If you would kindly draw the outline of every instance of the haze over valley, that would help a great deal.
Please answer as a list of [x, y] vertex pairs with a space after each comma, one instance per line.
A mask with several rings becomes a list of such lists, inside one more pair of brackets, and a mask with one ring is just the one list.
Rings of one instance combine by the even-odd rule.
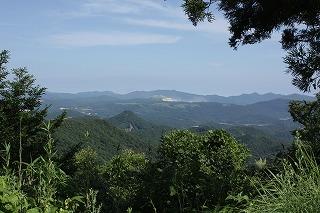
[[[264, 94], [253, 93], [227, 97], [215, 95], [198, 95], [172, 90], [157, 90], [155, 91], [137, 91], [126, 94], [119, 94], [109, 91], [101, 92], [59, 93], [48, 92], [43, 98], [43, 105], [50, 105], [49, 117], [53, 117], [64, 111], [67, 112], [70, 131], [75, 131], [82, 135], [76, 130], [81, 123], [92, 122], [105, 129], [105, 135], [110, 131], [107, 126], [114, 126], [124, 131], [124, 135], [128, 134], [128, 138], [124, 137], [115, 143], [125, 148], [142, 147], [155, 147], [159, 144], [161, 137], [164, 133], [174, 129], [188, 129], [198, 132], [202, 132], [211, 129], [226, 129], [252, 150], [255, 157], [271, 157], [283, 150], [290, 145], [293, 139], [291, 132], [300, 126], [293, 122], [288, 110], [289, 101], [296, 100], [312, 101], [315, 97], [295, 94], [289, 95], [283, 95], [270, 93]], [[112, 156], [116, 145], [112, 147], [96, 150], [100, 153], [104, 150], [110, 150], [103, 152], [110, 153], [104, 157]], [[104, 142], [97, 147], [109, 146], [108, 136], [95, 136], [102, 137]], [[130, 145], [130, 137], [134, 137], [139, 145]], [[90, 131], [94, 132], [91, 126], [87, 126]], [[62, 141], [68, 141], [63, 136]], [[60, 130], [67, 134], [67, 130]], [[85, 131], [84, 126], [81, 131]]]
[[315, 99], [311, 96], [294, 94], [290, 95], [284, 95], [269, 93], [261, 95], [254, 93], [227, 97], [215, 95], [197, 95], [171, 90], [158, 90], [156, 91], [139, 91], [126, 94], [118, 94], [111, 92], [85, 92], [73, 94], [71, 93], [55, 93], [49, 92], [43, 97], [44, 103], [51, 106], [50, 112], [53, 114], [63, 110], [67, 110], [70, 117], [77, 117], [82, 115], [93, 116], [104, 118], [108, 118], [124, 111], [131, 111], [150, 121], [174, 127], [189, 127], [212, 122], [220, 124], [240, 125], [249, 126], [265, 126], [270, 125], [275, 122], [290, 120], [290, 116], [288, 112], [288, 103], [293, 100], [303, 100], [310, 101]]

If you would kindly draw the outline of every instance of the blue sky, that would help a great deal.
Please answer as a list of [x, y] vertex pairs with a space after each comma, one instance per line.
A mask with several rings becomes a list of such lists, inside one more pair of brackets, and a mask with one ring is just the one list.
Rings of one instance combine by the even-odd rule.
[[186, 20], [178, 0], [54, 0], [50, 1], [36, 0], [23, 1], [19, 0], [1, 1], [0, 14], [0, 49], [7, 49], [11, 51], [11, 60], [10, 67], [26, 66], [42, 86], [47, 87], [49, 91], [72, 92], [100, 90], [108, 90], [122, 93], [138, 90], [171, 89], [202, 94], [234, 95], [255, 92], [263, 93], [272, 92], [285, 94], [300, 92], [291, 85], [291, 76], [285, 73], [286, 68], [282, 61], [284, 54], [278, 41], [278, 33], [269, 40], [253, 46], [244, 46], [235, 51], [227, 45], [229, 36], [227, 23], [220, 14], [216, 13], [216, 20], [212, 23], [204, 23], [196, 28]]

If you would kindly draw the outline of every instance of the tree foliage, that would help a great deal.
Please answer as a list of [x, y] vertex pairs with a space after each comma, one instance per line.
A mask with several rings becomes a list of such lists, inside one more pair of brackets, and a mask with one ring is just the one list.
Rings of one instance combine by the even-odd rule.
[[[23, 151], [21, 155], [24, 162], [29, 162], [33, 159], [35, 159], [45, 152], [44, 147], [46, 136], [42, 129], [43, 123], [47, 114], [48, 107], [41, 106], [41, 96], [45, 93], [45, 89], [35, 84], [35, 80], [33, 76], [29, 74], [26, 68], [19, 68], [8, 71], [6, 65], [9, 59], [9, 55], [8, 51], [2, 51], [0, 54], [0, 145], [2, 148], [6, 144], [10, 144], [11, 148], [11, 154], [12, 162], [18, 162], [20, 157], [19, 155], [20, 143]], [[64, 117], [64, 113], [52, 122], [52, 130], [59, 126]]]
[[102, 175], [106, 181], [107, 186], [108, 188], [107, 192], [112, 198], [113, 205], [116, 209], [113, 209], [121, 212], [124, 211], [128, 208], [138, 203], [143, 200], [144, 185], [144, 177], [147, 170], [147, 166], [149, 162], [146, 158], [144, 154], [137, 153], [131, 150], [125, 150], [120, 154], [113, 157], [110, 161], [106, 163], [102, 169]]
[[301, 138], [301, 140], [307, 143], [311, 146], [317, 160], [320, 161], [320, 94], [317, 94], [316, 99], [318, 100], [309, 102], [295, 101], [290, 103], [290, 113], [294, 120], [302, 125], [302, 128], [296, 131], [295, 130], [295, 135]]
[[75, 173], [73, 175], [73, 180], [80, 191], [87, 192], [93, 186], [97, 183], [97, 179], [98, 167], [97, 153], [94, 149], [90, 147], [86, 147], [77, 152], [74, 157], [74, 165], [76, 169]]
[[183, 0], [183, 6], [186, 14], [190, 20], [195, 25], [206, 19], [211, 20], [213, 16], [212, 9], [212, 5], [216, 5], [219, 10], [223, 12], [230, 25], [229, 30], [231, 34], [229, 41], [229, 45], [236, 49], [239, 45], [254, 44], [270, 38], [275, 31], [282, 32], [281, 45], [288, 53], [284, 60], [288, 67], [288, 71], [293, 77], [293, 85], [305, 92], [310, 91], [311, 88], [316, 89], [320, 87], [320, 14], [320, 1], [316, 0]]
[[165, 178], [161, 184], [167, 187], [168, 198], [172, 206], [169, 208], [175, 208], [184, 211], [194, 210], [199, 211], [209, 207], [224, 203], [225, 199], [232, 190], [236, 191], [236, 185], [242, 186], [239, 184], [235, 184], [243, 171], [248, 154], [248, 150], [242, 145], [238, 143], [233, 137], [223, 130], [216, 130], [214, 131], [209, 131], [205, 134], [196, 134], [189, 131], [176, 131], [164, 136], [159, 149], [160, 158], [159, 167], [162, 177]]

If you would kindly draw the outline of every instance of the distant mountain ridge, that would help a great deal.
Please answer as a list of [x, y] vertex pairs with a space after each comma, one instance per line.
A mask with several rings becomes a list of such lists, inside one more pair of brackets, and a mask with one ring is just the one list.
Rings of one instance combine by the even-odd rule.
[[[167, 102], [159, 100], [149, 99], [118, 100], [114, 101], [109, 101], [98, 99], [86, 98], [79, 100], [49, 100], [42, 103], [45, 105], [50, 105], [49, 118], [52, 118], [64, 110], [68, 112], [68, 117], [73, 117], [90, 116], [108, 119], [124, 111], [131, 111], [146, 121], [159, 125], [169, 126], [175, 128], [187, 128], [192, 126], [204, 124], [212, 122], [230, 125], [257, 126], [272, 125], [281, 121], [286, 121], [292, 124], [292, 120], [289, 111], [288, 104], [290, 100], [280, 99], [245, 105], [226, 104], [211, 102]], [[123, 128], [130, 128], [130, 123], [126, 123]], [[129, 114], [129, 118], [135, 117]], [[132, 123], [133, 127], [138, 125]], [[139, 119], [130, 119], [136, 121]]]
[[314, 100], [314, 97], [305, 95], [296, 94], [284, 95], [272, 93], [260, 94], [256, 93], [237, 95], [239, 96], [228, 96], [228, 97], [217, 95], [202, 95], [194, 94], [172, 90], [155, 90], [153, 91], [136, 91], [125, 94], [119, 94], [109, 91], [94, 91], [90, 92], [70, 93], [60, 93], [48, 92], [44, 97], [44, 99], [49, 100], [67, 100], [80, 101], [83, 99], [87, 100], [90, 99], [98, 99], [102, 101], [128, 100], [137, 99], [153, 99], [160, 100], [166, 102], [213, 102], [226, 104], [245, 105], [251, 104], [278, 99], [293, 100], [305, 100], [307, 101]]
[[155, 126], [150, 122], [148, 122], [139, 117], [134, 113], [131, 111], [125, 110], [119, 114], [112, 117], [108, 119], [108, 122], [119, 128], [127, 130], [130, 132], [134, 131], [138, 131], [142, 130], [149, 129], [153, 128]]

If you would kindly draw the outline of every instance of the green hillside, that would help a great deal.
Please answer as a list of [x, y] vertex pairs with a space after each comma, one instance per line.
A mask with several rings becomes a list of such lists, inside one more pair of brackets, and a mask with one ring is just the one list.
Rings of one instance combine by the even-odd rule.
[[[122, 150], [128, 148], [144, 152], [150, 154], [154, 153], [160, 141], [162, 135], [171, 130], [169, 127], [156, 125], [141, 118], [131, 111], [125, 111], [107, 120], [97, 118], [87, 117], [67, 119], [55, 134], [57, 141], [57, 147], [59, 153], [67, 152], [72, 147], [81, 142], [85, 146], [89, 145], [97, 151], [102, 161], [109, 159]], [[291, 144], [292, 138], [289, 131], [285, 134], [279, 135], [276, 130], [272, 131], [266, 127], [232, 126], [211, 123], [204, 126], [196, 126], [192, 128], [196, 132], [204, 132], [210, 129], [224, 129], [231, 133], [237, 140], [249, 148], [254, 158], [263, 157], [274, 157], [280, 151], [287, 147]]]
[[134, 113], [130, 111], [125, 111], [121, 113], [109, 119], [108, 118], [108, 122], [117, 127], [126, 131], [128, 134], [136, 136], [140, 138], [149, 144], [156, 145], [158, 145], [161, 137], [164, 133], [170, 130], [170, 128], [165, 126], [156, 125], [141, 118]]
[[276, 154], [277, 154], [287, 148], [291, 145], [293, 139], [289, 131], [285, 134], [279, 136], [276, 131], [274, 133], [270, 132], [268, 128], [264, 127], [256, 128], [258, 127], [240, 126], [230, 126], [218, 124], [211, 124], [206, 126], [198, 126], [191, 129], [197, 132], [205, 132], [211, 129], [224, 129], [235, 137], [238, 141], [246, 146], [251, 152], [252, 157], [256, 159], [260, 157], [274, 158]]
[[126, 133], [125, 131], [113, 126], [106, 121], [101, 119], [88, 117], [84, 117], [80, 118], [75, 118], [66, 120], [62, 126], [58, 130], [55, 134], [56, 142], [56, 146], [58, 150], [58, 153], [63, 153], [68, 151], [72, 147], [79, 143], [83, 143], [84, 147], [88, 145], [95, 149], [102, 160], [106, 160], [121, 152], [121, 150], [128, 148], [139, 151], [148, 152], [149, 144], [145, 141], [134, 135]]
[[277, 154], [290, 146], [292, 140], [287, 140], [278, 138], [273, 136], [273, 135], [265, 133], [264, 131], [251, 127], [233, 127], [226, 130], [229, 132], [241, 143], [242, 143], [248, 147], [251, 152], [251, 153], [254, 158], [265, 157], [270, 158], [274, 158], [276, 154]]

